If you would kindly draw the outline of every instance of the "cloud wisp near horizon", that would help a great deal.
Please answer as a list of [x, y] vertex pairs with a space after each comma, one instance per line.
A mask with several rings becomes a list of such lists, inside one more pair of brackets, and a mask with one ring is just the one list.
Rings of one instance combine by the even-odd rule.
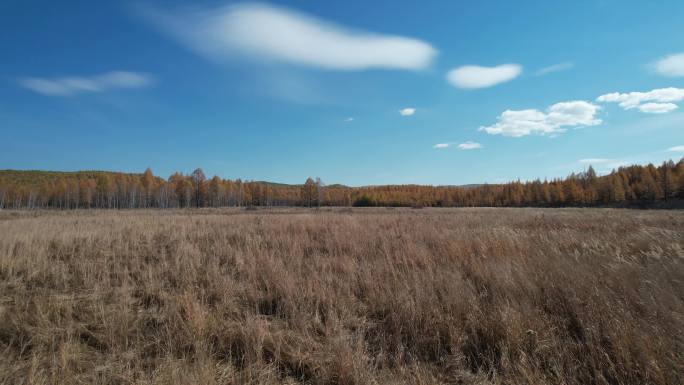
[[616, 169], [623, 166], [628, 166], [636, 164], [645, 164], [650, 163], [653, 158], [666, 153], [684, 153], [684, 144], [666, 149], [647, 152], [612, 158], [581, 158], [576, 162], [587, 167], [591, 166], [595, 167], [598, 172], [603, 174], [611, 172]]

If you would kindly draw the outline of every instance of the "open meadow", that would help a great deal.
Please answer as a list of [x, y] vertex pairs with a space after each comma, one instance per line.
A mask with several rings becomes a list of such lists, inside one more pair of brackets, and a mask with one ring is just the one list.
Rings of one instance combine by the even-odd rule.
[[0, 384], [603, 384], [683, 384], [684, 376], [684, 211], [595, 209], [293, 209], [223, 209], [149, 210], [0, 211]]

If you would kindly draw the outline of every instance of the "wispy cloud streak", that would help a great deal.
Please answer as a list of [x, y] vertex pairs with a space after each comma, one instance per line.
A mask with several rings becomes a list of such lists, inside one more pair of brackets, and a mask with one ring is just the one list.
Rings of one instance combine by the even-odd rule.
[[21, 79], [20, 84], [24, 87], [30, 90], [44, 95], [53, 96], [69, 96], [81, 93], [92, 92], [102, 92], [119, 88], [136, 88], [147, 87], [153, 83], [153, 78], [147, 74], [125, 71], [113, 71], [102, 74], [91, 76], [74, 76], [54, 78], [43, 78], [33, 77]]

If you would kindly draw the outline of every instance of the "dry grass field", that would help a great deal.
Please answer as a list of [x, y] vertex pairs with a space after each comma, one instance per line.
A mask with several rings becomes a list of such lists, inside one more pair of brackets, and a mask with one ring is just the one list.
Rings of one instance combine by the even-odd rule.
[[581, 209], [389, 209], [265, 210], [205, 209], [154, 211], [0, 211], [0, 384], [579, 384], [684, 384], [684, 212]]

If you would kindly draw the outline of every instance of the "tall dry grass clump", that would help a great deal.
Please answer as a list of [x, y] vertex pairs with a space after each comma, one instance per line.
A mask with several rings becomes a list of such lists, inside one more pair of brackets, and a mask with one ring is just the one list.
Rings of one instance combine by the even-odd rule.
[[684, 212], [562, 209], [320, 210], [239, 211], [210, 209], [193, 211], [0, 212], [0, 384], [581, 384], [684, 384]]

